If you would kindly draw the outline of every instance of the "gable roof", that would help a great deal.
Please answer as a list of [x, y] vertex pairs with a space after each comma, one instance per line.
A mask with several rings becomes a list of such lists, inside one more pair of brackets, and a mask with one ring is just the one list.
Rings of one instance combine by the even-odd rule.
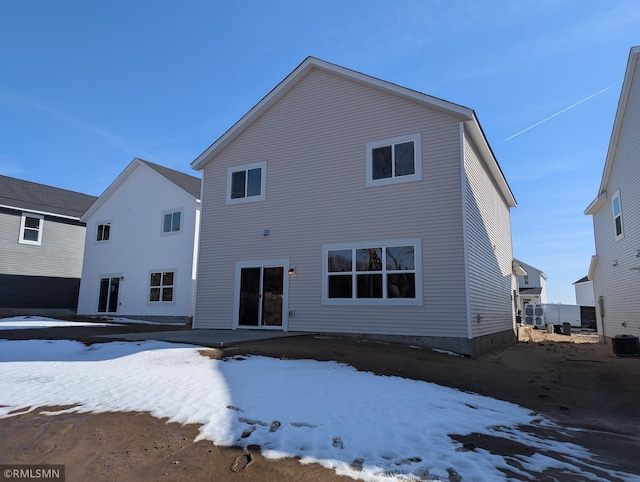
[[548, 279], [547, 275], [545, 273], [538, 269], [526, 263], [514, 258], [513, 261], [521, 266], [527, 273], [527, 274], [531, 273], [531, 274], [535, 275], [535, 272], [538, 272], [541, 277], [546, 280]]
[[410, 100], [457, 117], [463, 122], [470, 137], [478, 148], [499, 189], [510, 207], [516, 207], [516, 201], [500, 167], [489, 145], [473, 110], [432, 96], [366, 75], [313, 57], [307, 57], [301, 64], [217, 140], [190, 164], [193, 169], [200, 171], [220, 152], [314, 69], [318, 69], [327, 72], [355, 81], [396, 96]]
[[589, 276], [587, 275], [573, 283], [574, 285], [577, 284], [584, 283], [590, 281]]
[[0, 207], [7, 208], [70, 219], [79, 220], [84, 212], [94, 203], [97, 197], [77, 192], [5, 176], [0, 175]]
[[607, 153], [601, 182], [597, 196], [584, 211], [584, 214], [595, 214], [607, 199], [607, 188], [610, 176], [624, 117], [628, 106], [628, 100], [632, 85], [634, 80], [634, 76], [640, 55], [640, 45], [630, 49], [629, 56], [617, 109]]
[[156, 164], [138, 158], [134, 158], [129, 164], [96, 200], [84, 214], [81, 220], [85, 221], [95, 213], [100, 207], [118, 188], [132, 173], [136, 168], [141, 167], [144, 169], [149, 169], [163, 177], [198, 200], [200, 199], [201, 185], [201, 180], [196, 177]]

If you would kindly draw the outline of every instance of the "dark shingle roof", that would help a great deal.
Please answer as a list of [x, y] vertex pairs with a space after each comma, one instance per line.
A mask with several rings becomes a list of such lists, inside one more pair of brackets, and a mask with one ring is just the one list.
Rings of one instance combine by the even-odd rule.
[[81, 193], [0, 175], [0, 205], [23, 210], [54, 214], [79, 219], [82, 215], [95, 201], [97, 197]]
[[163, 176], [198, 199], [200, 199], [201, 191], [201, 180], [198, 178], [172, 169], [140, 159], [138, 160], [150, 167]]

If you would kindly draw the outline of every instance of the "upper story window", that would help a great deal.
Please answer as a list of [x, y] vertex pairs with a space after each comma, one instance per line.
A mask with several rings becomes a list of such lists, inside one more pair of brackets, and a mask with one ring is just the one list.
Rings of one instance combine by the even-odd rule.
[[613, 216], [614, 220], [615, 232], [615, 238], [618, 239], [624, 237], [622, 218], [620, 197], [620, 193], [617, 191], [612, 200]]
[[19, 243], [37, 245], [41, 245], [44, 216], [30, 213], [22, 213], [20, 230]]
[[175, 211], [170, 211], [164, 212], [162, 218], [163, 222], [162, 233], [176, 233], [181, 231], [181, 225], [182, 211], [177, 210]]
[[418, 180], [422, 179], [421, 140], [420, 133], [376, 141], [366, 143], [366, 187]]
[[323, 304], [351, 304], [370, 305], [374, 304], [395, 305], [422, 305], [421, 270], [421, 243], [419, 239], [326, 245], [323, 249], [324, 268], [323, 293]]
[[110, 233], [111, 223], [101, 223], [97, 225], [96, 237], [96, 241], [99, 242], [109, 241], [110, 237]]
[[527, 275], [526, 274], [523, 278], [524, 285], [529, 285], [529, 276]]
[[266, 161], [256, 163], [228, 168], [227, 175], [227, 204], [231, 204], [264, 200], [266, 192]]

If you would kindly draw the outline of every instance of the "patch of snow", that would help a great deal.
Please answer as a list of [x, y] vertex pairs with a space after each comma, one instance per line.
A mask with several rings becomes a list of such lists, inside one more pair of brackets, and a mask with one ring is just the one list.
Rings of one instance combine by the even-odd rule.
[[435, 348], [431, 350], [439, 353], [448, 355], [453, 356], [461, 356], [463, 355], [454, 352], [440, 349], [435, 349]]
[[17, 316], [19, 317], [0, 318], [0, 330], [13, 330], [22, 329], [45, 328], [55, 327], [76, 326], [115, 326], [108, 323], [99, 323], [59, 320], [45, 317], [35, 316]]
[[121, 317], [108, 317], [107, 320], [125, 324], [135, 324], [158, 325], [181, 326], [185, 326], [185, 323], [177, 322], [160, 322], [145, 320], [132, 319]]
[[[0, 341], [0, 417], [8, 417], [42, 406], [74, 406], [64, 411], [85, 412], [128, 411], [145, 412], [173, 422], [200, 424], [198, 439], [207, 439], [218, 445], [259, 445], [265, 457], [277, 458], [295, 456], [303, 463], [316, 462], [341, 474], [366, 481], [403, 480], [447, 480], [452, 472], [464, 480], [502, 480], [506, 478], [500, 467], [521, 473], [528, 479], [550, 467], [558, 467], [569, 476], [581, 480], [603, 477], [630, 480], [635, 476], [598, 467], [591, 472], [591, 456], [583, 447], [537, 436], [527, 430], [528, 426], [552, 425], [517, 405], [424, 382], [361, 372], [341, 363], [309, 360], [283, 360], [259, 356], [235, 357], [216, 361], [199, 354], [200, 347], [152, 341], [134, 343], [118, 342], [87, 346], [74, 341]], [[465, 450], [449, 434], [467, 435], [473, 433], [485, 434], [518, 442], [538, 451], [532, 457], [524, 458], [497, 455], [481, 449]], [[548, 453], [563, 454], [563, 459], [551, 457]], [[516, 460], [522, 468], [511, 466]]]

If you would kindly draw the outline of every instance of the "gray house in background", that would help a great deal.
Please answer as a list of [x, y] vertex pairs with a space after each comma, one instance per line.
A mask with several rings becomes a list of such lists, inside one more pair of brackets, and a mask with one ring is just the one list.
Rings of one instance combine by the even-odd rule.
[[0, 315], [5, 316], [21, 314], [67, 312], [76, 310], [82, 267], [85, 233], [85, 225], [78, 220], [97, 198], [93, 196], [5, 176], [0, 176]]
[[609, 341], [619, 335], [640, 336], [640, 300], [638, 296], [640, 284], [640, 45], [631, 49], [625, 74], [601, 181], [596, 197], [586, 209], [585, 214], [593, 216], [596, 255], [591, 260], [588, 276], [592, 281], [595, 298], [598, 332], [603, 341]]
[[250, 329], [353, 334], [416, 343], [474, 355], [514, 339], [516, 288], [512, 250], [510, 209], [517, 205], [473, 110], [317, 59], [309, 57], [191, 164], [203, 174], [203, 197], [196, 307], [194, 327], [210, 329]]

